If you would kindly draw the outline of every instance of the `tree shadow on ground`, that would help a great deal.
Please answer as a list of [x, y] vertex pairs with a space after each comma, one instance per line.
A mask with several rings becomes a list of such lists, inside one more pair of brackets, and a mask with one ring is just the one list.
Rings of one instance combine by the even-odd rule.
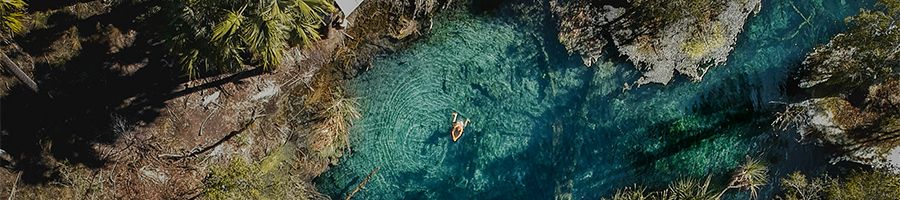
[[69, 6], [75, 5], [79, 3], [82, 3], [94, 1], [95, 0], [41, 0], [37, 1], [27, 1], [28, 5], [28, 9], [31, 11], [42, 11], [53, 10], [63, 8]]
[[[153, 20], [138, 22], [137, 18], [153, 5], [148, 3], [118, 4], [111, 12], [66, 24], [58, 24], [48, 30], [38, 30], [18, 40], [26, 51], [46, 48], [50, 43], [43, 42], [59, 35], [58, 31], [65, 31], [72, 27], [77, 27], [81, 49], [77, 54], [60, 66], [40, 62], [35, 65], [34, 77], [42, 91], [36, 94], [23, 85], [13, 86], [7, 95], [0, 98], [0, 148], [8, 152], [17, 163], [9, 167], [23, 172], [22, 181], [31, 184], [43, 183], [60, 177], [56, 169], [57, 162], [85, 165], [93, 169], [103, 167], [107, 161], [100, 157], [94, 146], [98, 144], [110, 144], [131, 127], [150, 123], [159, 117], [168, 100], [195, 92], [263, 73], [259, 70], [248, 71], [192, 88], [183, 89], [183, 83], [187, 81], [182, 72], [166, 62], [165, 49], [154, 43], [154, 34], [140, 32], [144, 30], [153, 30]], [[114, 27], [124, 31], [140, 29], [132, 45], [111, 53], [108, 40], [101, 39], [108, 36], [102, 31], [103, 27]]]

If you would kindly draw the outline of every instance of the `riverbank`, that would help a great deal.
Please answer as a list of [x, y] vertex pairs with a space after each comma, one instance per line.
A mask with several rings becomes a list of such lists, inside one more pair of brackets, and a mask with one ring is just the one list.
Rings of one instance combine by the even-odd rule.
[[[162, 7], [154, 1], [35, 2], [29, 13], [28, 31], [0, 47], [42, 88], [37, 94], [5, 72], [0, 77], [0, 147], [5, 154], [0, 155], [0, 194], [29, 199], [196, 199], [324, 199], [335, 198], [390, 199], [424, 198], [439, 199], [508, 198], [574, 199], [607, 197], [626, 186], [644, 185], [652, 189], [664, 188], [673, 181], [709, 177], [713, 183], [727, 183], [732, 172], [750, 156], [768, 165], [771, 183], [757, 188], [761, 198], [775, 198], [781, 178], [794, 171], [842, 175], [866, 166], [831, 167], [827, 149], [797, 144], [793, 134], [773, 131], [770, 124], [781, 103], [795, 100], [792, 74], [812, 50], [845, 29], [844, 19], [870, 6], [868, 1], [726, 1], [725, 5], [688, 9], [691, 19], [666, 14], [671, 25], [653, 28], [661, 22], [648, 17], [637, 20], [587, 19], [584, 13], [609, 12], [599, 16], [634, 16], [649, 11], [659, 14], [663, 0], [641, 5], [589, 5], [530, 0], [510, 1], [417, 1], [367, 0], [348, 17], [349, 27], [339, 29], [336, 22], [317, 31], [324, 39], [304, 47], [286, 48], [281, 66], [265, 70], [252, 66], [187, 76], [159, 31], [170, 23], [157, 15]], [[447, 120], [454, 111], [473, 122], [458, 143], [449, 139]], [[743, 190], [733, 190], [725, 198], [745, 198], [748, 194]], [[587, 31], [606, 25], [621, 26], [603, 33]], [[645, 33], [622, 27], [638, 24]], [[678, 62], [676, 70], [659, 64]], [[593, 39], [603, 36], [611, 43]]]
[[[510, 12], [474, 12], [445, 16], [435, 22], [432, 34], [406, 49], [377, 59], [372, 69], [349, 83], [359, 96], [363, 116], [352, 130], [354, 152], [316, 182], [328, 195], [339, 197], [354, 187], [353, 183], [377, 169], [377, 175], [357, 197], [390, 199], [425, 198], [597, 198], [610, 196], [619, 188], [639, 184], [662, 189], [669, 183], [684, 178], [698, 178], [713, 175], [713, 181], [727, 183], [729, 174], [749, 155], [771, 164], [773, 179], [759, 194], [764, 198], [775, 197], [778, 176], [800, 169], [821, 172], [827, 170], [828, 158], [805, 155], [822, 153], [823, 149], [812, 147], [794, 148], [792, 140], [780, 138], [771, 128], [772, 113], [780, 108], [771, 101], [785, 101], [790, 75], [811, 49], [842, 30], [844, 17], [856, 14], [866, 3], [766, 1], [757, 15], [749, 18], [725, 65], [711, 69], [700, 83], [679, 79], [667, 85], [647, 85], [625, 91], [624, 84], [638, 80], [642, 72], [616, 54], [587, 69], [579, 55], [570, 55], [559, 39], [554, 19], [536, 23]], [[454, 110], [473, 122], [459, 142], [448, 141], [447, 118]], [[725, 198], [745, 198], [747, 192], [728, 194]], [[527, 19], [542, 18], [539, 14], [529, 13]], [[510, 5], [501, 3], [498, 10]]]
[[328, 110], [341, 100], [350, 99], [340, 92], [344, 81], [363, 69], [370, 57], [413, 40], [424, 27], [410, 24], [424, 24], [430, 11], [420, 11], [418, 19], [403, 18], [415, 8], [402, 4], [390, 9], [377, 6], [391, 1], [366, 1], [350, 18], [355, 24], [344, 30], [329, 28], [324, 31], [325, 39], [303, 49], [291, 48], [281, 66], [271, 71], [252, 69], [233, 73], [211, 74], [187, 80], [154, 38], [155, 20], [150, 2], [118, 2], [91, 1], [80, 3], [35, 4], [29, 15], [29, 31], [16, 39], [15, 45], [4, 48], [42, 88], [40, 93], [31, 92], [6, 73], [2, 78], [5, 87], [2, 91], [3, 134], [0, 146], [10, 157], [0, 175], [0, 188], [15, 188], [15, 192], [1, 194], [22, 198], [77, 199], [84, 198], [117, 199], [148, 198], [152, 199], [223, 198], [325, 198], [311, 185], [311, 179], [328, 169], [343, 152], [346, 142], [335, 138], [343, 137], [334, 123], [347, 123], [343, 115], [334, 115]]

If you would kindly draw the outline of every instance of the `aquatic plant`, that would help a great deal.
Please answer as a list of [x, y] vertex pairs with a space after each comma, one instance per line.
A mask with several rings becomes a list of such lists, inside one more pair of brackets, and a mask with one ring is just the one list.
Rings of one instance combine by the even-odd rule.
[[168, 6], [164, 9], [165, 15], [172, 21], [162, 39], [167, 41], [171, 48], [171, 54], [177, 57], [185, 72], [191, 76], [203, 71], [230, 71], [240, 69], [245, 65], [258, 64], [264, 69], [273, 69], [279, 66], [283, 58], [283, 52], [287, 47], [307, 45], [320, 38], [317, 28], [328, 23], [323, 20], [324, 16], [333, 12], [334, 8], [327, 0], [270, 0], [258, 1], [236, 0], [221, 1], [217, 0], [194, 0], [186, 1], [174, 0], [166, 2]]

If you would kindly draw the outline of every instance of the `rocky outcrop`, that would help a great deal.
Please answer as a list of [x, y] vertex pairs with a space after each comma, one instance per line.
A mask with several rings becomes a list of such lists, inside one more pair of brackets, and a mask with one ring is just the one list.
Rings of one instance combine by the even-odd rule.
[[602, 56], [604, 46], [610, 42], [644, 74], [636, 83], [640, 85], [650, 83], [668, 84], [676, 73], [685, 75], [696, 81], [700, 81], [708, 68], [725, 62], [747, 18], [760, 9], [760, 0], [727, 0], [715, 1], [693, 0], [676, 0], [672, 1], [652, 0], [605, 3], [600, 3], [585, 1], [576, 1], [555, 0], [550, 3], [559, 20], [559, 40], [571, 54], [581, 55], [585, 65], [589, 66]]
[[900, 119], [895, 115], [890, 115], [870, 109], [862, 110], [852, 105], [847, 101], [839, 97], [827, 97], [807, 100], [789, 105], [787, 110], [781, 113], [776, 124], [782, 128], [796, 127], [800, 136], [800, 141], [810, 141], [820, 145], [835, 147], [841, 151], [833, 161], [851, 161], [881, 167], [886, 167], [891, 165], [887, 160], [900, 143], [896, 138], [900, 132]]
[[900, 76], [897, 72], [900, 66], [900, 28], [893, 24], [900, 19], [900, 0], [882, 0], [878, 11], [863, 11], [857, 16], [849, 18], [850, 28], [845, 32], [836, 36], [827, 44], [819, 47], [809, 54], [801, 66], [797, 75], [799, 86], [811, 94], [812, 98], [798, 103], [790, 104], [784, 112], [779, 113], [775, 124], [783, 128], [796, 127], [802, 137], [826, 145], [841, 149], [838, 160], [849, 160], [878, 167], [900, 167]]
[[578, 6], [571, 3], [561, 6], [555, 1], [551, 1], [554, 9], [553, 12], [558, 14], [561, 19], [559, 23], [559, 40], [566, 48], [570, 53], [577, 54], [581, 56], [585, 65], [590, 66], [600, 58], [603, 48], [609, 41], [603, 33], [604, 29], [592, 28], [591, 27], [608, 25], [613, 23], [624, 14], [624, 9], [610, 6], [605, 6], [599, 9], [593, 9], [591, 6], [585, 5]]

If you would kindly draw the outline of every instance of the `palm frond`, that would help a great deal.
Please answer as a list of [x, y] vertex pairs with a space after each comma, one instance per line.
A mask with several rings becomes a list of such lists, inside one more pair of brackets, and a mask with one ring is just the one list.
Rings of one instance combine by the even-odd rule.
[[747, 157], [747, 159], [734, 173], [732, 177], [732, 183], [729, 187], [735, 188], [739, 188], [750, 192], [751, 198], [755, 199], [758, 195], [759, 189], [767, 183], [767, 177], [768, 169], [766, 165], [758, 160]]
[[654, 199], [654, 192], [646, 193], [646, 187], [638, 186], [634, 186], [632, 187], [627, 187], [621, 190], [617, 190], [611, 200], [641, 200]]
[[9, 13], [9, 14], [2, 16], [2, 26], [5, 32], [6, 31], [12, 33], [20, 33], [24, 31], [25, 27], [23, 21], [25, 17], [25, 15], [21, 13]]
[[662, 199], [696, 200], [711, 200], [716, 199], [717, 195], [709, 190], [710, 183], [712, 178], [708, 176], [702, 182], [696, 179], [683, 179], [676, 181], [670, 185], [668, 189], [664, 191]]
[[323, 15], [325, 15], [331, 12], [335, 9], [328, 1], [322, 0], [292, 0], [291, 8], [296, 11], [298, 16], [297, 20], [321, 20]]
[[24, 10], [27, 5], [27, 3], [23, 0], [3, 0], [1, 1], [0, 2], [0, 12], [6, 13], [10, 13]]
[[215, 26], [213, 30], [212, 39], [214, 41], [220, 41], [224, 38], [230, 38], [234, 36], [238, 31], [241, 27], [243, 22], [243, 18], [242, 14], [244, 9], [242, 9], [238, 11], [229, 11], [224, 20]]
[[11, 37], [12, 34], [16, 34], [24, 32], [25, 28], [24, 21], [26, 17], [25, 13], [25, 8], [27, 7], [27, 3], [22, 0], [4, 0], [0, 2], [0, 28], [2, 32], [2, 37], [7, 39]]
[[178, 56], [186, 72], [191, 76], [198, 72], [211, 71], [222, 71], [240, 69], [244, 66], [256, 64], [265, 69], [273, 69], [279, 66], [283, 58], [285, 49], [298, 45], [309, 45], [320, 38], [318, 28], [324, 24], [323, 17], [333, 11], [334, 7], [326, 0], [259, 0], [255, 1], [241, 0], [190, 0], [186, 1], [168, 0], [169, 9], [164, 9], [167, 16], [171, 18], [172, 24], [168, 26], [163, 39], [171, 43], [170, 48], [173, 54]]

